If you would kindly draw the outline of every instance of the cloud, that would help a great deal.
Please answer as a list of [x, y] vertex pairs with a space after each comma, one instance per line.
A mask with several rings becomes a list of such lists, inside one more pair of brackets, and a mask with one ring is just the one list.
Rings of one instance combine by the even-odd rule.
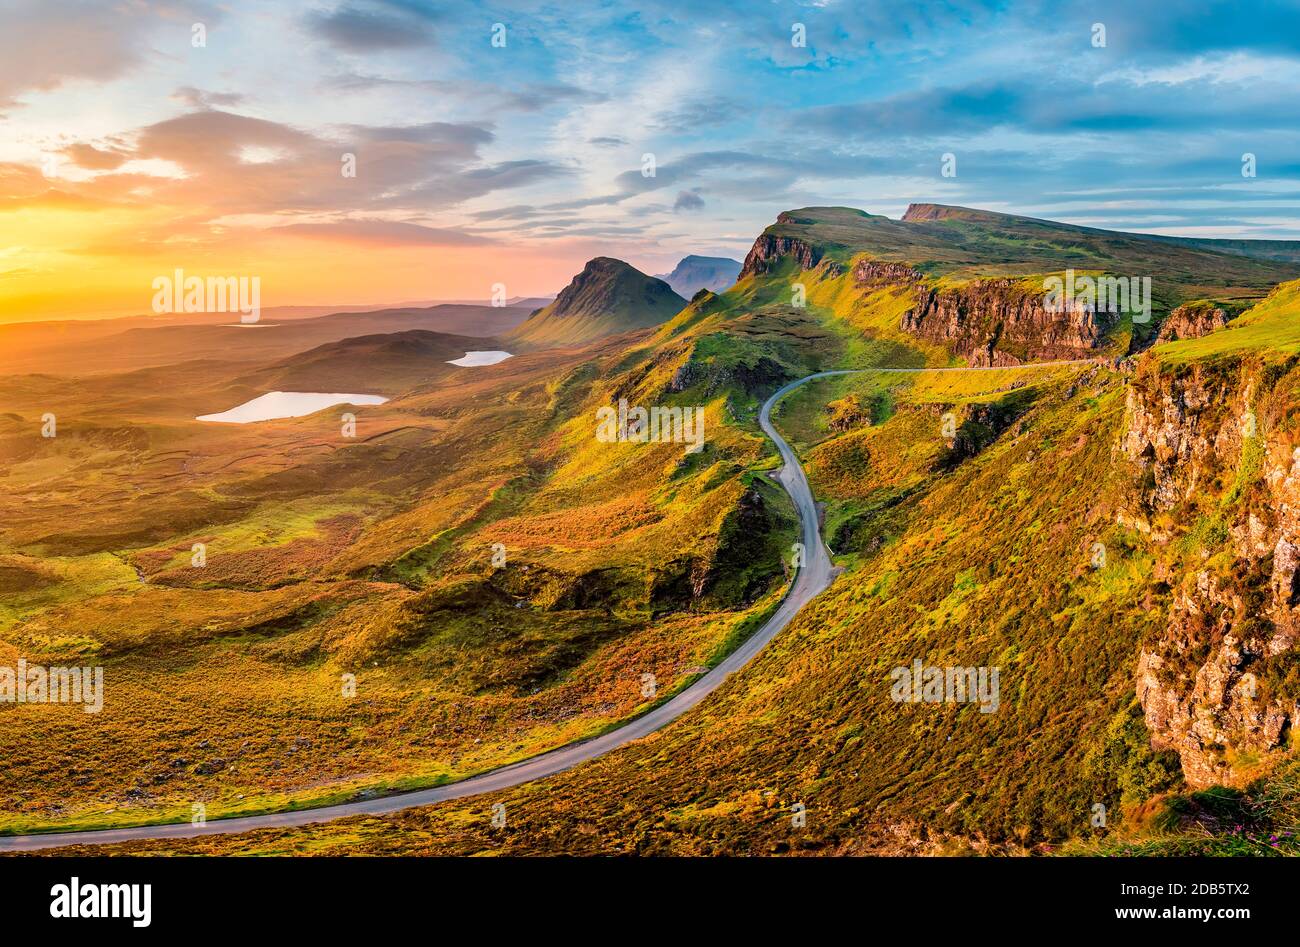
[[543, 159], [522, 159], [458, 170], [452, 173], [427, 175], [424, 180], [391, 197], [392, 203], [436, 207], [452, 203], [458, 203], [496, 191], [522, 187], [569, 174], [569, 169]]
[[483, 246], [494, 242], [491, 238], [455, 230], [437, 228], [411, 223], [378, 219], [348, 219], [331, 222], [315, 223], [299, 223], [273, 228], [271, 233], [285, 233], [307, 237], [389, 247], [404, 246], [429, 246], [450, 247]]
[[1200, 130], [1208, 126], [1256, 131], [1295, 127], [1286, 103], [1295, 97], [1289, 83], [1230, 83], [1222, 81], [1221, 75], [1176, 83], [1125, 80], [1116, 74], [1095, 82], [1073, 79], [984, 80], [957, 87], [935, 88], [856, 103], [809, 107], [787, 117], [791, 130], [814, 131], [837, 140], [877, 140], [888, 136], [952, 138], [1008, 129], [1037, 134]]
[[467, 158], [473, 156], [479, 147], [493, 141], [495, 136], [488, 126], [474, 123], [454, 123], [437, 121], [417, 125], [401, 126], [384, 126], [348, 125], [344, 127], [349, 136], [361, 141], [378, 143], [401, 142], [431, 147], [443, 154]]
[[[66, 0], [57, 4], [42, 0], [6, 0], [0, 37], [0, 108], [14, 106], [25, 93], [52, 91], [69, 82], [86, 80], [104, 83], [124, 76], [143, 63], [149, 52], [149, 36], [159, 30], [173, 29], [188, 44], [189, 18], [182, 26], [179, 20], [160, 19], [145, 3], [104, 3], [97, 0]], [[207, 3], [196, 2], [188, 6], [194, 20], [202, 20], [210, 26], [221, 19], [221, 13]]]
[[[203, 0], [0, 0], [7, 10], [0, 42], [0, 113], [14, 105], [5, 139], [30, 167], [57, 150], [69, 158], [66, 176], [17, 180], [0, 168], [0, 207], [128, 207], [142, 222], [122, 239], [168, 243], [247, 239], [250, 229], [301, 225], [300, 236], [419, 246], [446, 239], [557, 240], [568, 234], [662, 240], [680, 230], [694, 243], [746, 242], [781, 210], [811, 204], [845, 204], [896, 214], [913, 198], [1113, 222], [1163, 220], [1168, 226], [1283, 221], [1300, 181], [1293, 89], [1300, 78], [1300, 4], [1261, 0], [1242, 16], [1225, 0], [1196, 0], [1194, 17], [1160, 0], [968, 0], [735, 5], [727, 0], [661, 0], [642, 8], [623, 0], [571, 5], [511, 0], [463, 17], [438, 0], [317, 0], [304, 8], [221, 0], [222, 30]], [[198, 55], [189, 48], [188, 25], [198, 18], [209, 24], [209, 48]], [[57, 90], [81, 79], [103, 87], [89, 105]], [[1257, 153], [1261, 177], [1243, 185], [1238, 172], [1242, 152]], [[509, 24], [509, 50], [488, 50], [493, 20]], [[276, 88], [242, 63], [274, 56]], [[960, 177], [940, 178], [940, 154], [958, 154]], [[1106, 23], [1108, 48], [1091, 48], [1090, 25]], [[808, 48], [790, 46], [794, 21], [807, 25]], [[656, 177], [641, 176], [640, 155], [659, 155]], [[151, 231], [148, 219], [166, 215], [174, 231]], [[344, 154], [355, 156], [356, 177], [339, 174]], [[137, 127], [114, 127], [114, 116], [131, 115]]]
[[294, 153], [308, 152], [316, 141], [311, 135], [276, 122], [217, 110], [201, 110], [146, 126], [138, 135], [136, 155], [143, 158], [157, 158], [173, 162], [195, 172], [209, 172], [238, 163], [241, 150], [248, 147], [258, 147]]
[[0, 197], [0, 212], [23, 210], [90, 210], [102, 207], [107, 203], [81, 194], [62, 189], [50, 187], [42, 191], [20, 196]]
[[225, 92], [213, 92], [204, 90], [191, 86], [181, 86], [172, 93], [171, 99], [189, 108], [204, 109], [223, 108], [236, 106], [246, 102], [246, 97], [243, 93]]
[[[184, 179], [163, 189], [176, 198], [213, 208], [214, 216], [257, 212], [415, 210], [441, 208], [496, 191], [513, 188], [566, 173], [562, 167], [540, 159], [523, 159], [487, 164], [480, 159], [480, 149], [495, 139], [491, 130], [481, 124], [436, 122], [407, 126], [342, 125], [331, 138], [267, 120], [216, 110], [203, 110], [157, 123], [139, 131], [135, 156], [170, 161], [184, 171]], [[355, 157], [356, 177], [342, 176], [344, 155]], [[169, 196], [155, 189], [158, 201]]]
[[328, 13], [314, 13], [308, 16], [307, 24], [310, 31], [345, 51], [361, 53], [421, 47], [434, 44], [435, 37], [427, 22], [422, 22], [420, 17], [407, 15], [415, 10], [409, 5], [401, 5], [406, 8], [396, 14], [354, 5], [344, 5]]
[[1197, 0], [1194, 11], [1162, 0], [1075, 0], [1059, 6], [1053, 14], [1059, 20], [1073, 16], [1086, 23], [1101, 22], [1106, 25], [1108, 45], [1120, 52], [1145, 59], [1203, 55], [1207, 53], [1247, 49], [1271, 53], [1300, 54], [1300, 7], [1288, 0], [1254, 0], [1246, 10], [1233, 0]]
[[61, 152], [81, 168], [92, 170], [111, 170], [119, 167], [130, 158], [130, 151], [124, 149], [112, 148], [102, 149], [87, 143], [77, 143], [67, 147]]
[[853, 138], [898, 135], [963, 134], [983, 131], [1023, 115], [1027, 90], [996, 82], [978, 82], [959, 88], [946, 88], [902, 93], [877, 100], [807, 108], [791, 117], [789, 123], [793, 129], [815, 130], [832, 135]]
[[535, 82], [525, 88], [506, 88], [486, 82], [436, 79], [407, 79], [348, 72], [327, 77], [322, 84], [327, 89], [353, 93], [389, 90], [431, 94], [473, 107], [476, 111], [495, 110], [534, 112], [565, 105], [600, 103], [608, 100], [608, 94], [561, 82]]
[[702, 210], [705, 206], [705, 202], [697, 193], [690, 191], [679, 192], [673, 205], [673, 212]]
[[711, 97], [691, 100], [674, 106], [661, 112], [654, 120], [652, 127], [657, 130], [685, 132], [723, 125], [743, 116], [746, 110], [739, 102], [721, 97]]

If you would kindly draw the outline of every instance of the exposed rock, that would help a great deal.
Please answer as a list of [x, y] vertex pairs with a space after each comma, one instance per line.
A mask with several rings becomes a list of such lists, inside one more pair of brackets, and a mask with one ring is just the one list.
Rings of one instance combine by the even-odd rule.
[[1022, 416], [1033, 400], [1023, 392], [1015, 392], [993, 402], [967, 404], [953, 411], [955, 425], [951, 438], [946, 441], [946, 450], [937, 457], [936, 468], [942, 470], [951, 470], [964, 461], [975, 456], [996, 440]]
[[1227, 312], [1221, 308], [1195, 304], [1177, 306], [1162, 323], [1157, 339], [1158, 343], [1182, 339], [1192, 339], [1201, 337], [1226, 326], [1229, 320]]
[[1035, 360], [1062, 360], [1092, 357], [1100, 345], [1113, 317], [1108, 312], [1067, 300], [1059, 312], [1047, 307], [1046, 292], [1022, 281], [1000, 278], [974, 281], [951, 288], [938, 288], [919, 283], [915, 286], [916, 304], [902, 315], [901, 327], [906, 331], [947, 346], [966, 358], [970, 365], [983, 367], [1012, 366]]
[[857, 395], [851, 394], [844, 398], [832, 401], [827, 404], [826, 409], [830, 416], [828, 423], [829, 428], [836, 433], [840, 433], [872, 423], [872, 413], [870, 409], [862, 404]]
[[701, 396], [708, 398], [734, 384], [749, 394], [755, 396], [768, 393], [788, 380], [787, 370], [779, 363], [766, 356], [761, 356], [751, 365], [724, 366], [711, 359], [703, 361], [695, 359], [692, 352], [692, 357], [679, 366], [667, 387], [667, 393], [678, 393], [701, 384]]
[[[1247, 450], [1263, 451], [1258, 493], [1239, 505], [1223, 532], [1221, 545], [1234, 557], [1231, 567], [1200, 570], [1176, 590], [1163, 633], [1142, 645], [1135, 688], [1155, 747], [1177, 750], [1187, 782], [1194, 787], [1236, 781], [1233, 763], [1244, 753], [1259, 755], [1284, 746], [1289, 728], [1300, 722], [1300, 702], [1284, 687], [1263, 687], [1270, 666], [1289, 657], [1300, 636], [1300, 452], [1284, 440], [1284, 432], [1257, 430], [1252, 412], [1259, 371], [1243, 364], [1235, 374], [1197, 368], [1181, 375], [1144, 370], [1129, 388], [1127, 429], [1119, 447], [1141, 473], [1139, 496], [1146, 508], [1174, 512], [1229, 471], [1241, 470]], [[1146, 522], [1143, 514], [1134, 514], [1126, 522]]]
[[1256, 382], [1244, 368], [1238, 377], [1226, 372], [1211, 372], [1198, 365], [1181, 376], [1163, 375], [1144, 370], [1126, 390], [1128, 426], [1121, 442], [1121, 450], [1144, 470], [1147, 482], [1143, 498], [1154, 510], [1169, 510], [1190, 495], [1216, 471], [1237, 466], [1245, 441], [1259, 425], [1251, 408]]
[[927, 203], [911, 203], [902, 217], [901, 221], [910, 222], [938, 221], [950, 219], [969, 219], [973, 217], [990, 216], [993, 212], [982, 211], [956, 206]]
[[[767, 273], [777, 264], [782, 257], [791, 256], [795, 258], [803, 269], [813, 269], [822, 259], [822, 250], [799, 238], [779, 236], [765, 232], [758, 237], [743, 263], [738, 279], [750, 275]], [[787, 215], [783, 214], [778, 217], [778, 223], [788, 222], [783, 220]]]
[[855, 265], [853, 273], [855, 282], [864, 287], [873, 287], [883, 285], [907, 285], [918, 283], [922, 278], [920, 273], [907, 264], [903, 263], [862, 260]]

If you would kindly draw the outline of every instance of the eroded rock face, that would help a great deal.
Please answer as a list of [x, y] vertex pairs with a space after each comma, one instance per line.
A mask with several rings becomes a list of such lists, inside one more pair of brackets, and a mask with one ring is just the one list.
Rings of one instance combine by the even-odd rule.
[[746, 257], [738, 278], [743, 278], [748, 275], [768, 273], [783, 256], [793, 256], [803, 269], [812, 269], [821, 261], [822, 251], [799, 238], [779, 236], [763, 233], [757, 240]]
[[[1140, 470], [1142, 504], [1148, 511], [1193, 515], [1190, 500], [1216, 480], [1230, 482], [1244, 464], [1260, 464], [1259, 490], [1240, 502], [1222, 524], [1224, 548], [1233, 558], [1230, 567], [1208, 567], [1185, 576], [1174, 590], [1168, 621], [1161, 635], [1143, 645], [1136, 673], [1136, 691], [1156, 748], [1177, 750], [1187, 782], [1194, 787], [1233, 782], [1244, 775], [1243, 753], [1259, 757], [1286, 744], [1288, 731], [1300, 721], [1300, 705], [1279, 676], [1300, 636], [1300, 452], [1282, 430], [1264, 431], [1256, 420], [1260, 370], [1243, 365], [1237, 374], [1210, 375], [1199, 368], [1181, 377], [1144, 373], [1129, 389], [1127, 428], [1119, 449]], [[1145, 521], [1141, 512], [1127, 521]]]
[[857, 284], [864, 287], [876, 287], [886, 285], [906, 285], [918, 283], [922, 278], [920, 273], [907, 264], [903, 263], [863, 260], [855, 265], [853, 273], [854, 279]]
[[1201, 337], [1226, 326], [1229, 320], [1226, 312], [1223, 308], [1186, 305], [1174, 309], [1162, 324], [1157, 338], [1158, 342], [1197, 338]]
[[1045, 292], [1011, 279], [978, 280], [952, 288], [934, 288], [919, 283], [916, 288], [916, 304], [903, 315], [901, 325], [904, 330], [952, 348], [973, 366], [1009, 366], [1031, 361], [1087, 358], [1094, 355], [1115, 316], [1068, 300], [1060, 312], [1048, 309]]
[[[1206, 381], [1198, 370], [1186, 380], [1163, 383], [1149, 378], [1138, 380], [1127, 388], [1126, 399], [1128, 425], [1121, 445], [1125, 454], [1145, 472], [1144, 500], [1156, 511], [1168, 510], [1192, 494], [1208, 462], [1213, 461], [1216, 466], [1240, 449], [1240, 443], [1232, 443], [1229, 432], [1220, 430], [1217, 414], [1228, 393], [1225, 383]], [[1224, 452], [1221, 457], [1218, 448], [1221, 442]]]

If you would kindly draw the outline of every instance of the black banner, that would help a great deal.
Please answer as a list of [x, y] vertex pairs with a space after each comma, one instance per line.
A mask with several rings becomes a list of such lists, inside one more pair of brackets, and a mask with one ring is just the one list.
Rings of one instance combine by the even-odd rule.
[[866, 930], [905, 928], [950, 933], [994, 922], [999, 932], [1102, 929], [1183, 932], [1195, 926], [1229, 936], [1259, 922], [1276, 924], [1292, 917], [1296, 864], [1286, 859], [1247, 860], [1006, 858], [990, 859], [660, 859], [92, 858], [0, 857], [0, 905], [11, 930], [77, 927], [79, 934], [109, 930], [130, 937], [180, 933], [237, 934], [251, 931], [338, 936], [352, 930], [373, 935], [375, 923], [427, 926], [443, 940], [460, 928], [495, 935], [505, 931], [562, 933], [566, 926], [632, 934], [631, 921], [668, 929], [722, 917], [733, 930], [770, 934], [769, 925], [789, 923], [812, 929], [847, 924]]

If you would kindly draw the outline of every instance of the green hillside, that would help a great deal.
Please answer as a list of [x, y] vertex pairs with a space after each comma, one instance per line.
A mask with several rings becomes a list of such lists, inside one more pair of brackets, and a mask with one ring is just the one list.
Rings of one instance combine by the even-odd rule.
[[[784, 382], [826, 369], [869, 369], [809, 383], [778, 404], [773, 419], [799, 455], [823, 514], [823, 535], [842, 574], [753, 660], [696, 708], [656, 735], [540, 783], [391, 816], [127, 848], [154, 851], [375, 853], [914, 854], [1180, 850], [1209, 831], [1216, 851], [1240, 850], [1222, 813], [1287, 801], [1249, 825], [1294, 832], [1290, 737], [1260, 727], [1300, 697], [1300, 667], [1291, 649], [1267, 650], [1274, 630], [1290, 628], [1286, 547], [1300, 406], [1297, 282], [1274, 285], [1283, 264], [1159, 241], [956, 208], [918, 207], [902, 222], [835, 207], [789, 212], [760, 236], [736, 285], [656, 317], [657, 330], [590, 348], [525, 353], [506, 371], [417, 387], [375, 410], [385, 433], [367, 449], [327, 450], [304, 419], [279, 435], [303, 457], [291, 470], [261, 469], [259, 459], [211, 481], [206, 505], [226, 518], [212, 543], [238, 553], [198, 578], [182, 566], [187, 544], [141, 537], [166, 497], [129, 511], [106, 497], [53, 587], [24, 572], [26, 607], [7, 618], [30, 647], [141, 654], [146, 618], [193, 662], [232, 662], [248, 675], [285, 667], [316, 682], [304, 764], [351, 760], [337, 793], [454, 778], [598, 731], [645, 707], [635, 684], [646, 665], [673, 689], [739, 641], [782, 590], [791, 511], [766, 474], [777, 462], [755, 419], [759, 403]], [[1032, 277], [1076, 267], [1113, 271], [1151, 265], [1168, 298], [1262, 297], [1221, 330], [1128, 357], [1124, 325], [1077, 363], [968, 371], [950, 344], [903, 327], [918, 295], [1002, 276], [995, 301], [1028, 299]], [[603, 445], [592, 436], [593, 410], [616, 400], [706, 408], [709, 442], [694, 456], [671, 444]], [[890, 692], [891, 671], [914, 663], [999, 669], [1000, 705], [898, 703]], [[538, 325], [627, 330], [625, 265], [595, 260]], [[1196, 706], [1221, 724], [1220, 742], [1188, 739], [1149, 699], [1153, 686], [1180, 700], [1205, 668], [1258, 681], [1257, 698], [1234, 691]], [[62, 469], [33, 455], [10, 474], [10, 567], [17, 575], [49, 539], [22, 498]], [[326, 792], [275, 776], [275, 753], [256, 745], [237, 787], [259, 802], [319, 800]], [[54, 811], [52, 793], [79, 799], [76, 784], [61, 779], [5, 816], [10, 826], [91, 820], [87, 802]], [[378, 706], [337, 707], [326, 688], [340, 670], [360, 665]], [[268, 537], [256, 505], [290, 495], [303, 513], [292, 535]], [[924, 275], [860, 282], [853, 271], [863, 261], [906, 262]], [[119, 769], [94, 776], [97, 798], [119, 798], [132, 774]], [[269, 697], [277, 714], [297, 713], [302, 699], [289, 687]], [[89, 431], [74, 461], [86, 467], [108, 435]], [[40, 770], [15, 733], [8, 739], [22, 774]], [[1149, 682], [1138, 674], [1145, 653], [1169, 657]], [[122, 619], [90, 626], [111, 595]], [[488, 566], [493, 542], [509, 549], [509, 569]], [[49, 393], [43, 388], [16, 404], [26, 419]], [[210, 598], [200, 603], [166, 593], [193, 584]], [[495, 830], [485, 814], [501, 802], [509, 828]], [[240, 718], [234, 709], [216, 738], [230, 743]], [[434, 700], [435, 711], [405, 707], [410, 693]], [[161, 661], [143, 690], [172, 674]]]
[[1147, 235], [1122, 233], [986, 211], [932, 204], [912, 204], [901, 221], [843, 207], [813, 207], [785, 212], [764, 234], [798, 239], [818, 248], [823, 256], [846, 264], [858, 253], [877, 260], [909, 263], [928, 275], [965, 278], [1001, 275], [1014, 276], [1056, 272], [1068, 268], [1105, 271], [1124, 276], [1150, 276], [1157, 286], [1166, 287], [1172, 303], [1209, 295], [1230, 296], [1261, 295], [1278, 282], [1300, 277], [1300, 261], [1256, 258], [1203, 245], [1187, 246]]

